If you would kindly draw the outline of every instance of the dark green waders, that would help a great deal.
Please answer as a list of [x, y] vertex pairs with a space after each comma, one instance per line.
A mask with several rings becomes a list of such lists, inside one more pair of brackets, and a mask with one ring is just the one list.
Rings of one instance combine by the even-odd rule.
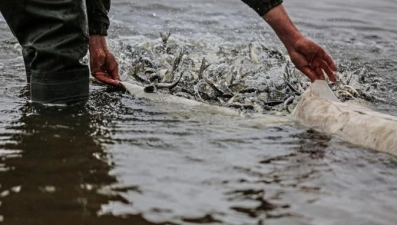
[[41, 103], [66, 104], [84, 101], [88, 100], [89, 86], [89, 67], [81, 60], [87, 53], [89, 40], [87, 16], [86, 11], [85, 0], [0, 0], [0, 10], [8, 24], [11, 30], [18, 40], [22, 47], [22, 53], [26, 67], [27, 79], [30, 84], [31, 96], [31, 101]]

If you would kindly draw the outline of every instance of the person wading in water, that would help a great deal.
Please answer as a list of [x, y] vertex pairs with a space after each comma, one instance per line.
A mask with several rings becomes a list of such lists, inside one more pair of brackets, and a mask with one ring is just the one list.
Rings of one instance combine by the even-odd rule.
[[[109, 26], [108, 13], [110, 9], [110, 0], [65, 0], [61, 1], [45, 0], [13, 0], [13, 1], [0, 1], [0, 10], [7, 22], [11, 30], [18, 40], [22, 47], [22, 54], [24, 59], [28, 83], [30, 84], [31, 101], [42, 103], [70, 103], [88, 100], [89, 68], [81, 59], [90, 51], [90, 67], [92, 76], [105, 83], [116, 86], [120, 85], [117, 61], [107, 46], [105, 37]], [[256, 11], [273, 29], [286, 48], [294, 65], [309, 78], [312, 82], [317, 79], [325, 79], [325, 75], [332, 81], [337, 81], [334, 73], [336, 66], [332, 59], [326, 51], [316, 43], [305, 37], [296, 27], [289, 17], [283, 5], [283, 0], [241, 0]]]

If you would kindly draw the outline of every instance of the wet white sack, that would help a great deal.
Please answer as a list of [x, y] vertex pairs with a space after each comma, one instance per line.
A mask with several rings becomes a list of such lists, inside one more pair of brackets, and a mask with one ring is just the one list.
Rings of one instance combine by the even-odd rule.
[[316, 80], [304, 93], [300, 101], [293, 112], [295, 119], [304, 126], [312, 128], [318, 131], [337, 136], [344, 140], [353, 144], [369, 148], [375, 150], [397, 155], [397, 118], [392, 116], [373, 111], [365, 107], [340, 102], [333, 93], [326, 82], [321, 80]]

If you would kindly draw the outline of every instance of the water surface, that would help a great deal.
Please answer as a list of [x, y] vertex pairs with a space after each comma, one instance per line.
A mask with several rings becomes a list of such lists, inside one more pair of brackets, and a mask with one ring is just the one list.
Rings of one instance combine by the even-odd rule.
[[[32, 107], [26, 100], [24, 68], [19, 48], [2, 18], [0, 24], [0, 76], [2, 80], [0, 94], [0, 223], [9, 225], [30, 224], [159, 224], [321, 224], [394, 224], [397, 219], [397, 161], [395, 157], [360, 148], [291, 123], [274, 125], [244, 118], [210, 114], [199, 116], [161, 111], [149, 101], [137, 98], [125, 92], [92, 83], [90, 99], [86, 105], [62, 109]], [[156, 1], [150, 0], [142, 1], [114, 0], [111, 12], [112, 24], [108, 41], [120, 61], [122, 79], [128, 80], [129, 54], [126, 47], [133, 48], [146, 41], [159, 42], [158, 32], [171, 31], [173, 40], [179, 43], [198, 44], [197, 52], [217, 52], [221, 45], [244, 45], [251, 42], [284, 51], [283, 47], [266, 24], [249, 8], [237, 0], [220, 0], [186, 1], [178, 0]], [[343, 70], [354, 70], [366, 67], [370, 76], [381, 78], [381, 85], [386, 88], [375, 93], [380, 97], [385, 97], [386, 101], [370, 103], [377, 110], [396, 115], [395, 98], [397, 69], [396, 64], [397, 6], [395, 1], [332, 0], [286, 1], [285, 5], [302, 32], [325, 47]]]

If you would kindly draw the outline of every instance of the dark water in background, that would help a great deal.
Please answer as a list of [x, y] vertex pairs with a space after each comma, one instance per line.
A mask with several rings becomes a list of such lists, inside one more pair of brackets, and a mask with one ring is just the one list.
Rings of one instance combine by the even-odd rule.
[[[291, 124], [268, 127], [259, 124], [244, 124], [244, 119], [209, 115], [207, 119], [186, 115], [174, 115], [159, 111], [147, 101], [135, 98], [120, 91], [92, 84], [90, 101], [86, 106], [66, 109], [36, 109], [28, 105], [23, 90], [25, 83], [22, 60], [19, 54], [19, 49], [3, 21], [0, 19], [0, 86], [0, 223], [8, 224], [263, 224], [394, 224], [397, 219], [397, 161], [395, 157], [365, 150]], [[386, 90], [376, 94], [387, 97], [388, 104], [376, 101], [374, 108], [396, 115], [394, 100], [396, 96], [397, 54], [396, 1], [325, 0], [286, 1], [287, 9], [301, 30], [328, 50], [340, 66], [354, 69], [366, 66], [383, 79]], [[158, 39], [158, 32], [170, 30], [177, 41], [200, 42], [206, 51], [215, 51], [221, 43], [237, 44], [252, 41], [276, 48], [283, 49], [271, 31], [256, 14], [239, 1], [183, 1], [179, 0], [149, 1], [114, 0], [111, 14], [112, 24], [109, 41], [117, 56], [122, 58], [124, 53], [118, 50], [122, 44], [136, 45], [146, 40]], [[122, 76], [125, 80], [128, 60], [121, 60]]]

